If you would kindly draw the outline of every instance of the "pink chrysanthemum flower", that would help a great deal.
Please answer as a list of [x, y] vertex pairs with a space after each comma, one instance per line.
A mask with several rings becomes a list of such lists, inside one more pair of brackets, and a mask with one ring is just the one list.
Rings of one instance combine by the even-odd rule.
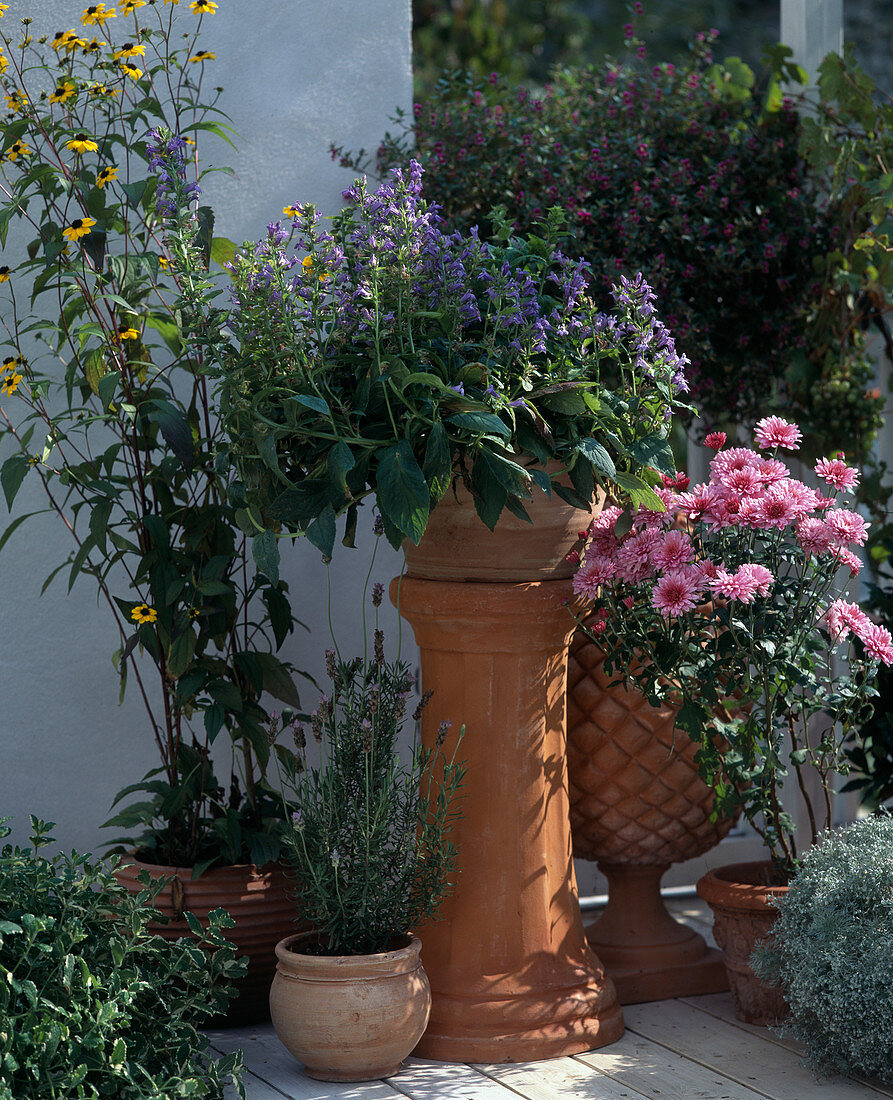
[[857, 605], [838, 598], [830, 604], [823, 618], [833, 640], [839, 641], [845, 639], [851, 631], [861, 638], [864, 633], [873, 625], [868, 617]]
[[839, 562], [842, 567], [845, 566], [849, 569], [851, 578], [859, 575], [862, 569], [862, 563], [859, 557], [851, 551], [847, 549], [838, 547], [834, 551], [832, 556]]
[[741, 467], [723, 472], [719, 479], [726, 488], [733, 492], [746, 495], [752, 495], [762, 489], [764, 482], [758, 470], [751, 466]]
[[706, 446], [711, 449], [717, 451], [723, 447], [727, 439], [726, 433], [721, 431], [715, 431], [707, 434], [704, 441]]
[[684, 532], [677, 530], [671, 530], [664, 535], [661, 542], [656, 545], [650, 558], [655, 567], [667, 572], [678, 570], [690, 563], [692, 556], [692, 545], [690, 537]]
[[838, 539], [835, 533], [822, 519], [807, 516], [798, 520], [795, 529], [798, 543], [805, 552], [818, 555], [826, 553], [837, 545]]
[[824, 518], [825, 523], [837, 536], [841, 544], [854, 543], [862, 546], [867, 539], [868, 525], [857, 513], [844, 509], [835, 508], [828, 511]]
[[893, 640], [889, 631], [877, 624], [871, 623], [858, 635], [867, 653], [889, 667], [893, 663]]
[[661, 541], [661, 535], [653, 529], [648, 528], [630, 536], [622, 545], [617, 554], [617, 575], [621, 580], [635, 584], [653, 574], [654, 570], [651, 560], [651, 555], [655, 547]]
[[761, 456], [756, 452], [748, 448], [736, 447], [716, 454], [710, 462], [711, 480], [720, 481], [731, 471], [750, 467], [759, 467]]
[[715, 490], [705, 484], [699, 484], [689, 491], [679, 496], [679, 509], [691, 520], [696, 521], [701, 519], [709, 510], [715, 497]]
[[764, 484], [771, 484], [790, 478], [790, 471], [783, 461], [776, 458], [767, 458], [760, 455], [756, 467]]
[[759, 500], [753, 517], [760, 527], [772, 527], [781, 529], [798, 519], [803, 513], [798, 494], [789, 481], [769, 485], [763, 496]]
[[802, 434], [798, 426], [776, 416], [768, 416], [759, 421], [754, 430], [754, 437], [757, 444], [761, 449], [771, 449], [779, 447], [791, 451], [797, 451], [802, 438]]
[[849, 466], [840, 458], [831, 459], [823, 458], [816, 463], [814, 469], [817, 476], [838, 490], [851, 491], [857, 486], [859, 479], [859, 473], [857, 469]]
[[757, 563], [746, 563], [739, 567], [738, 574], [742, 574], [751, 578], [756, 584], [756, 594], [763, 597], [767, 596], [771, 585], [775, 578], [769, 569]]
[[586, 559], [581, 567], [576, 572], [573, 579], [573, 588], [575, 593], [594, 600], [598, 597], [600, 587], [610, 582], [616, 576], [616, 564], [612, 559], [601, 555], [595, 556], [587, 555]]
[[630, 595], [623, 598], [622, 602], [627, 609], [630, 610], [635, 606], [635, 598], [631, 595]]
[[696, 606], [701, 590], [699, 583], [687, 572], [675, 571], [663, 575], [652, 590], [651, 605], [665, 617], [675, 616], [691, 610]]
[[690, 482], [690, 478], [685, 474], [677, 470], [673, 477], [665, 474], [661, 475], [662, 484], [664, 488], [683, 492], [688, 489]]
[[744, 572], [740, 569], [733, 574], [720, 567], [715, 578], [710, 584], [710, 589], [715, 593], [725, 598], [743, 603], [752, 603], [755, 598], [760, 587], [760, 581], [749, 573]]

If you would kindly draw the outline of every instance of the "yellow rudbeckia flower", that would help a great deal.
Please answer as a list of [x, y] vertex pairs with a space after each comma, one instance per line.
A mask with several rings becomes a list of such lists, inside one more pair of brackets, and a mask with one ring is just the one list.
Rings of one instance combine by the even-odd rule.
[[151, 623], [157, 621], [157, 611], [145, 603], [134, 607], [130, 613], [132, 620], [140, 624]]
[[97, 175], [95, 180], [96, 186], [102, 189], [110, 182], [117, 179], [118, 171], [116, 167], [112, 166], [108, 166], [101, 169]]
[[100, 3], [88, 6], [83, 13], [81, 19], [82, 25], [89, 25], [94, 24], [101, 27], [106, 20], [117, 17], [117, 13], [114, 7], [107, 9], [105, 3]]
[[127, 340], [129, 341], [134, 340], [138, 340], [140, 336], [139, 330], [132, 327], [121, 327], [118, 331], [118, 335], [122, 341]]
[[31, 155], [32, 151], [24, 142], [18, 140], [10, 147], [6, 154], [6, 158], [11, 162], [15, 162], [20, 156], [27, 156]]
[[8, 109], [13, 113], [17, 113], [24, 110], [25, 106], [30, 102], [26, 92], [14, 89], [10, 93], [5, 96]]
[[0, 265], [0, 283], [5, 283], [3, 282], [9, 281], [11, 274], [11, 269], [6, 265]]
[[288, 217], [293, 218], [299, 218], [302, 214], [302, 209], [300, 205], [296, 204], [288, 204], [283, 209], [283, 214]]
[[145, 54], [145, 44], [128, 42], [123, 45], [120, 49], [113, 53], [113, 60], [120, 61], [120, 60], [136, 56], [140, 56]]
[[146, 0], [122, 0], [121, 5], [121, 14], [126, 15], [132, 14], [135, 11], [146, 4]]
[[96, 224], [96, 220], [89, 217], [75, 219], [68, 227], [63, 230], [63, 236], [72, 241], [76, 241], [80, 238], [90, 233], [92, 226]]
[[98, 150], [98, 143], [94, 140], [83, 133], [78, 133], [66, 143], [66, 147], [75, 152], [76, 154], [81, 155], [87, 152], [93, 152]]
[[143, 70], [122, 60], [118, 62], [121, 72], [135, 80], [139, 79], [143, 74]]
[[76, 94], [76, 86], [73, 82], [66, 80], [62, 80], [57, 85], [54, 91], [49, 98], [49, 103], [64, 103], [69, 99]]
[[215, 60], [217, 55], [210, 51], [203, 50], [196, 53], [196, 54], [188, 59], [190, 63], [201, 63], [206, 61]]
[[189, 6], [192, 11], [199, 15], [208, 14], [214, 14], [218, 5], [212, 0], [194, 0]]
[[16, 391], [23, 378], [21, 374], [13, 372], [7, 375], [0, 384], [0, 392], [7, 396], [13, 395]]

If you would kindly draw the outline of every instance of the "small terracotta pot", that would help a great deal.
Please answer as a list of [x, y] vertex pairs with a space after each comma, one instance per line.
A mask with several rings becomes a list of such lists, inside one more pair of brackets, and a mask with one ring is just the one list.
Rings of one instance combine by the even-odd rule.
[[270, 993], [270, 1015], [278, 1037], [289, 1052], [302, 1063], [307, 1076], [326, 1081], [360, 1081], [380, 1079], [397, 1073], [425, 1030], [431, 1007], [431, 995], [428, 980], [420, 960], [421, 943], [417, 937], [409, 935], [395, 938], [399, 946], [385, 953], [356, 956], [327, 956], [303, 954], [300, 949], [316, 942], [313, 932], [288, 937], [276, 945], [277, 968]]
[[738, 1018], [744, 1022], [766, 1026], [784, 1018], [788, 1010], [780, 988], [768, 985], [757, 978], [749, 965], [749, 959], [757, 943], [770, 937], [777, 915], [777, 909], [769, 904], [769, 898], [785, 894], [789, 888], [785, 885], [770, 885], [776, 875], [772, 862], [768, 860], [727, 865], [708, 872], [697, 884], [697, 892], [710, 906], [714, 914], [714, 935], [722, 951]]
[[269, 988], [275, 969], [274, 948], [281, 939], [295, 930], [299, 911], [291, 895], [284, 864], [272, 863], [260, 868], [248, 864], [213, 868], [197, 879], [191, 879], [192, 869], [144, 863], [129, 854], [115, 873], [116, 880], [134, 894], [143, 888], [137, 877], [146, 869], [153, 878], [175, 876], [155, 898], [154, 905], [170, 922], [151, 924], [151, 930], [169, 942], [191, 934], [182, 913], [189, 911], [206, 927], [210, 910], [224, 907], [236, 922], [234, 927], [225, 931], [226, 938], [234, 944], [240, 957], [248, 957], [247, 975], [237, 983], [238, 992], [224, 1018], [214, 1023], [220, 1026], [242, 1026], [269, 1020]]

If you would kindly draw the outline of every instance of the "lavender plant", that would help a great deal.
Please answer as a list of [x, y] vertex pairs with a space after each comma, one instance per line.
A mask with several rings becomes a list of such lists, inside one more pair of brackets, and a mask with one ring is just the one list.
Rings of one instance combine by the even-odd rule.
[[[227, 313], [211, 309], [200, 286], [183, 302], [195, 339], [219, 365], [222, 416], [241, 481], [243, 529], [256, 532], [255, 551], [263, 562], [275, 557], [276, 534], [303, 533], [329, 557], [334, 549], [336, 517], [346, 512], [349, 544], [363, 498], [373, 496], [391, 544], [421, 539], [431, 510], [457, 476], [466, 483], [482, 521], [492, 528], [505, 508], [524, 519], [530, 492], [553, 491], [582, 508], [592, 500], [595, 482], [613, 485], [637, 503], [656, 503], [657, 470], [673, 469], [667, 424], [685, 389], [684, 359], [656, 314], [653, 294], [642, 278], [618, 280], [612, 312], [599, 311], [589, 295], [589, 267], [558, 249], [562, 217], [550, 211], [537, 234], [519, 238], [503, 220], [494, 241], [485, 245], [475, 233], [444, 233], [435, 210], [422, 199], [422, 169], [414, 162], [372, 192], [361, 180], [345, 192], [347, 207], [324, 233], [314, 207], [286, 206], [289, 223], [274, 222], [258, 245], [239, 249], [232, 266], [234, 308]], [[556, 460], [564, 477], [555, 481], [543, 468]]]
[[[451, 885], [449, 880], [457, 852], [448, 835], [456, 815], [455, 800], [466, 769], [456, 758], [461, 739], [449, 760], [439, 749], [451, 722], [442, 722], [435, 750], [416, 746], [408, 764], [400, 763], [396, 742], [404, 722], [414, 680], [405, 661], [386, 662], [383, 633], [378, 627], [377, 611], [384, 589], [377, 583], [372, 596], [377, 615], [371, 656], [344, 660], [332, 649], [325, 654], [331, 694], [322, 697], [310, 720], [311, 735], [321, 746], [322, 766], [308, 770], [304, 766], [305, 735], [301, 726], [293, 725], [296, 753], [280, 746], [277, 751], [288, 796], [295, 807], [286, 836], [285, 853], [294, 868], [294, 880], [303, 915], [319, 935], [312, 949], [330, 955], [370, 954], [388, 950], [390, 941], [433, 918]], [[432, 694], [425, 693], [411, 717], [417, 723]]]

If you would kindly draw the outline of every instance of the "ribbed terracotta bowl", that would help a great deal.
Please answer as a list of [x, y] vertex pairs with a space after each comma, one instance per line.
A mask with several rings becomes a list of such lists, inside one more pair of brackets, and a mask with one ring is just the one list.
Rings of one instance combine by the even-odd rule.
[[773, 1024], [787, 1015], [787, 1007], [780, 989], [766, 984], [757, 978], [750, 967], [749, 959], [757, 943], [770, 937], [777, 917], [777, 909], [768, 903], [771, 897], [785, 894], [789, 888], [784, 885], [771, 885], [773, 865], [769, 860], [733, 864], [713, 869], [700, 879], [697, 885], [698, 895], [709, 904], [714, 914], [714, 936], [723, 953], [738, 1018], [747, 1023], [762, 1025]]
[[145, 869], [154, 877], [175, 876], [176, 881], [168, 884], [156, 898], [154, 905], [171, 922], [153, 925], [153, 931], [169, 941], [191, 934], [182, 912], [189, 911], [206, 927], [210, 910], [225, 908], [237, 923], [226, 931], [226, 937], [235, 945], [240, 956], [248, 956], [248, 972], [239, 984], [239, 994], [232, 1002], [224, 1022], [232, 1027], [269, 1020], [269, 990], [276, 967], [275, 945], [296, 928], [299, 911], [292, 897], [284, 865], [274, 862], [260, 869], [252, 865], [238, 865], [211, 869], [193, 881], [190, 868], [147, 864], [127, 855], [114, 875], [119, 883], [135, 894], [143, 888], [137, 877]]

